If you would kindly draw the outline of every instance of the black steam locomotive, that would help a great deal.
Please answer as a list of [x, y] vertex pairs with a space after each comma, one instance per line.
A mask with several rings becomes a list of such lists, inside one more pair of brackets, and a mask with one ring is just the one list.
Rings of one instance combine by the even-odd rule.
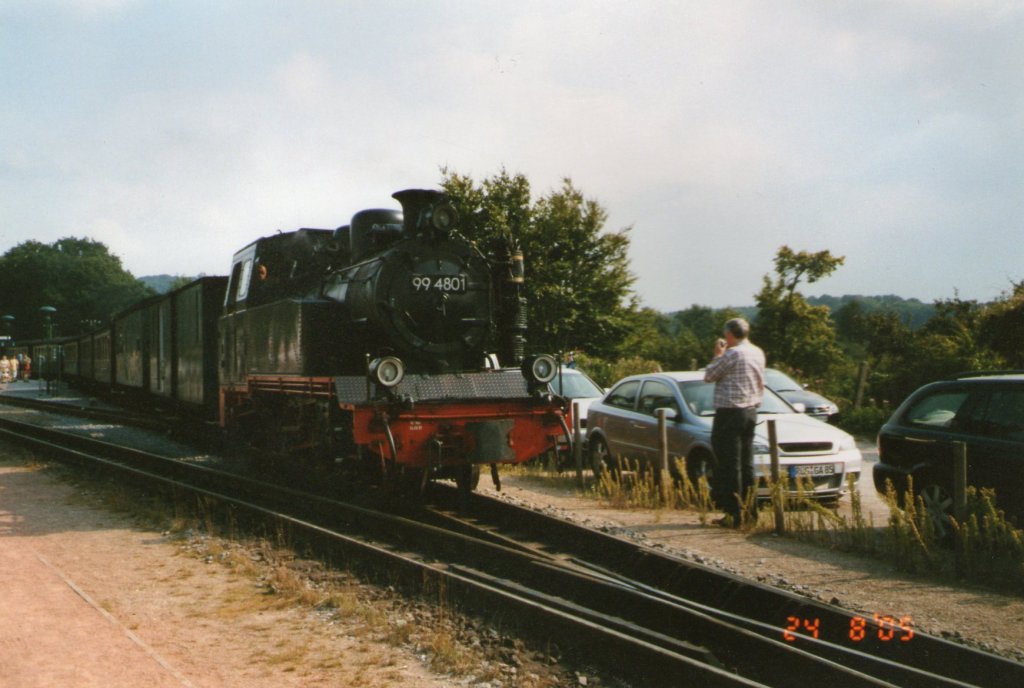
[[484, 250], [460, 234], [458, 214], [442, 193], [411, 189], [394, 194], [403, 210], [363, 210], [337, 230], [301, 229], [258, 239], [235, 254], [229, 279], [205, 277], [172, 293], [142, 302], [115, 317], [110, 326], [86, 335], [62, 339], [64, 376], [173, 402], [214, 415], [232, 442], [250, 444], [285, 456], [352, 457], [378, 465], [386, 477], [455, 477], [463, 486], [474, 483], [480, 465], [522, 462], [548, 451], [568, 432], [565, 407], [547, 389], [558, 368], [553, 356], [526, 356], [522, 256], [511, 238], [495, 238]]

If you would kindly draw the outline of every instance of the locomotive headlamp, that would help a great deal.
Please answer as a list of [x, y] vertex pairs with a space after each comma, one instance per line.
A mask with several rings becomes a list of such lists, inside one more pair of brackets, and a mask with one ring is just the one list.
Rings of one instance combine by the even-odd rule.
[[557, 375], [557, 363], [553, 356], [546, 354], [542, 354], [530, 357], [524, 360], [521, 370], [524, 376], [528, 381], [545, 384], [551, 381]]
[[458, 222], [458, 214], [454, 206], [448, 203], [444, 203], [438, 205], [432, 209], [430, 220], [431, 225], [437, 230], [446, 232], [454, 227]]
[[384, 387], [388, 388], [396, 386], [401, 382], [404, 377], [405, 371], [404, 365], [400, 359], [392, 356], [374, 359], [370, 364], [368, 370], [368, 375], [373, 382]]

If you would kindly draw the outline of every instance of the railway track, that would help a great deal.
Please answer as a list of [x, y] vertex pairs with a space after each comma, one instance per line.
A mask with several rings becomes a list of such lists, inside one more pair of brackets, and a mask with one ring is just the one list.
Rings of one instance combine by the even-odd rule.
[[341, 563], [372, 578], [423, 595], [434, 595], [463, 609], [557, 645], [568, 653], [642, 685], [805, 686], [810, 680], [832, 686], [959, 686], [1024, 685], [1024, 665], [913, 631], [898, 620], [861, 619], [845, 611], [650, 550], [630, 542], [474, 494], [468, 519], [454, 514], [455, 490], [436, 489], [437, 505], [428, 509], [403, 507], [400, 513], [391, 513], [257, 481], [234, 474], [0, 418], [0, 434], [60, 454], [66, 460], [98, 466], [179, 491], [188, 491], [259, 519], [286, 525], [296, 540], [312, 546], [329, 561]]

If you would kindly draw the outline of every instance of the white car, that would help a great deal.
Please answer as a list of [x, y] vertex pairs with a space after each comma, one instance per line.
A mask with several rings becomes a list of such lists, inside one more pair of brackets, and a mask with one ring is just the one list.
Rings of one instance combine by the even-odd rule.
[[[599, 399], [604, 395], [605, 391], [583, 372], [573, 368], [562, 367], [559, 374], [548, 384], [551, 394], [565, 398], [570, 401], [570, 408], [578, 411], [581, 437], [585, 438], [587, 427], [588, 410], [591, 404]], [[568, 454], [568, 441], [563, 437], [559, 437], [557, 449], [563, 460], [571, 458], [563, 455]]]
[[[614, 465], [619, 458], [648, 464], [659, 460], [658, 422], [655, 409], [669, 408], [667, 428], [670, 463], [676, 458], [685, 458], [689, 477], [694, 480], [703, 475], [711, 477], [716, 461], [711, 447], [714, 383], [703, 382], [704, 371], [687, 371], [630, 376], [617, 383], [605, 397], [589, 405], [587, 437], [588, 453], [591, 466], [598, 471]], [[800, 412], [767, 388], [759, 414], [754, 444], [755, 471], [762, 477], [770, 475], [770, 453], [766, 420], [775, 420], [781, 468], [794, 486], [796, 478], [803, 478], [811, 496], [823, 500], [836, 500], [847, 491], [849, 475], [859, 481], [862, 459], [853, 437], [829, 424]], [[758, 497], [768, 497], [768, 489], [762, 480]]]

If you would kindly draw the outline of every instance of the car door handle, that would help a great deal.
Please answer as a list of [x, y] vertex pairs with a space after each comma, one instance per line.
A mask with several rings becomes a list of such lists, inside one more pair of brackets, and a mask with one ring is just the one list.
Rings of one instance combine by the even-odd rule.
[[928, 444], [933, 444], [937, 442], [937, 440], [933, 439], [924, 438], [908, 437], [903, 438], [910, 442]]

